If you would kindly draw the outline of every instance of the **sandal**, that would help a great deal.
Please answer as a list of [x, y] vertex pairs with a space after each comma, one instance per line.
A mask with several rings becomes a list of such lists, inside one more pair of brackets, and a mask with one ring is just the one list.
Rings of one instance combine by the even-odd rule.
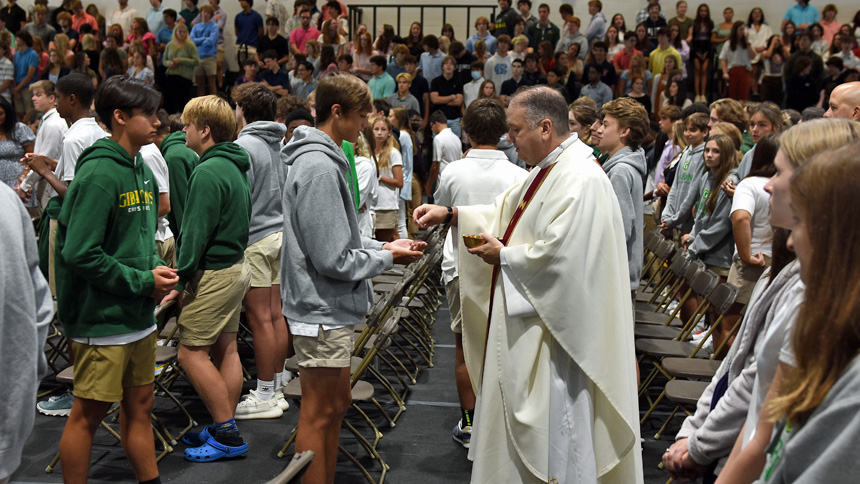
[[248, 446], [246, 442], [239, 446], [233, 447], [224, 445], [218, 442], [214, 438], [210, 438], [205, 444], [199, 447], [187, 448], [184, 453], [184, 458], [189, 461], [196, 462], [212, 462], [224, 458], [231, 458], [243, 455], [248, 452]]
[[192, 447], [199, 447], [207, 443], [210, 438], [214, 436], [215, 432], [214, 426], [210, 425], [205, 427], [201, 432], [189, 432], [181, 439], [184, 443]]

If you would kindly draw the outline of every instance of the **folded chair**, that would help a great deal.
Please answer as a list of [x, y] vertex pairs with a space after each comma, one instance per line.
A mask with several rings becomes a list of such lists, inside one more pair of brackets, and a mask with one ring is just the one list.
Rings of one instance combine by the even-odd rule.
[[314, 451], [307, 451], [294, 454], [289, 464], [278, 476], [267, 482], [267, 484], [300, 484], [301, 477], [303, 476], [312, 462], [314, 457]]

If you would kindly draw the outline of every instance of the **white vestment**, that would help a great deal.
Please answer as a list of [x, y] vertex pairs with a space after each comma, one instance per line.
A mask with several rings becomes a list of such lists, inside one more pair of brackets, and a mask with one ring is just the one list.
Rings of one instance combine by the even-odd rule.
[[523, 183], [511, 187], [488, 206], [459, 207], [459, 233], [503, 235], [519, 203], [538, 172], [556, 163], [533, 197], [502, 252], [502, 269], [495, 290], [489, 334], [486, 327], [492, 268], [459, 246], [464, 349], [467, 366], [480, 395], [469, 456], [474, 459], [472, 483], [525, 482], [632, 484], [643, 482], [639, 431], [633, 329], [625, 239], [620, 210], [609, 180], [593, 158], [591, 149], [572, 135], [534, 169]]

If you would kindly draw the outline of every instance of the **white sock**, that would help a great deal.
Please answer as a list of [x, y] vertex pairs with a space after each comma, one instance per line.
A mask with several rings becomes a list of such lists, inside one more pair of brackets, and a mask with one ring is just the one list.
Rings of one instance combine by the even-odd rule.
[[281, 383], [281, 373], [275, 373], [274, 376], [274, 389], [276, 390], [280, 388], [282, 384]]
[[285, 385], [291, 381], [293, 377], [293, 373], [291, 371], [285, 370], [281, 373], [281, 380], [283, 385]]
[[257, 387], [256, 391], [258, 398], [262, 401], [267, 401], [271, 399], [274, 395], [274, 381], [264, 381], [257, 378]]

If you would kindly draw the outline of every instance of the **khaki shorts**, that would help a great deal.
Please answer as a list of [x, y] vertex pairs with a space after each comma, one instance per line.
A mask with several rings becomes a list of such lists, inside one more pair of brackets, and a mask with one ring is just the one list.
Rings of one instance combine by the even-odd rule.
[[156, 241], [158, 256], [166, 263], [169, 268], [176, 268], [175, 251], [175, 237], [170, 237], [162, 241]]
[[378, 230], [393, 229], [397, 229], [398, 223], [398, 210], [379, 210], [375, 212], [376, 214], [376, 223], [375, 228]]
[[280, 272], [282, 237], [282, 232], [277, 232], [267, 236], [247, 247], [245, 251], [245, 260], [250, 269], [250, 287], [254, 288], [263, 287], [269, 287], [280, 284]]
[[706, 269], [710, 270], [719, 276], [724, 277], [728, 277], [729, 273], [729, 268], [725, 268], [706, 264]]
[[734, 260], [728, 274], [727, 282], [737, 287], [739, 292], [736, 302], [746, 304], [748, 303], [754, 288], [761, 275], [771, 264], [771, 257], [765, 257], [766, 265], [763, 267], [755, 267], [745, 264], [738, 259]]
[[452, 331], [456, 333], [462, 333], [462, 313], [460, 301], [459, 284], [459, 278], [457, 277], [445, 285], [446, 295], [450, 311], [451, 325]]
[[250, 270], [243, 259], [227, 269], [198, 271], [197, 277], [187, 285], [184, 296], [183, 307], [178, 320], [180, 330], [180, 343], [186, 346], [212, 346], [222, 333], [234, 333], [238, 331], [242, 300], [250, 286]]
[[32, 101], [32, 94], [31, 89], [27, 88], [22, 90], [20, 94], [13, 96], [14, 105], [16, 112], [23, 113], [29, 112], [31, 110], [35, 108]]
[[200, 58], [200, 64], [196, 67], [195, 72], [195, 76], [212, 76], [216, 75], [217, 67], [215, 58], [211, 57]]
[[225, 48], [223, 45], [220, 45], [216, 47], [216, 61], [218, 65], [223, 64], [224, 60]]
[[351, 354], [353, 346], [354, 327], [350, 325], [342, 328], [327, 330], [320, 329], [316, 337], [293, 335], [293, 345], [300, 367], [319, 368], [342, 368], [349, 367], [351, 363]]
[[74, 386], [73, 393], [76, 397], [105, 402], [118, 402], [122, 400], [124, 388], [134, 387], [151, 384], [154, 380], [157, 331], [153, 331], [149, 336], [130, 344], [99, 346], [72, 342], [75, 354], [74, 377]]

